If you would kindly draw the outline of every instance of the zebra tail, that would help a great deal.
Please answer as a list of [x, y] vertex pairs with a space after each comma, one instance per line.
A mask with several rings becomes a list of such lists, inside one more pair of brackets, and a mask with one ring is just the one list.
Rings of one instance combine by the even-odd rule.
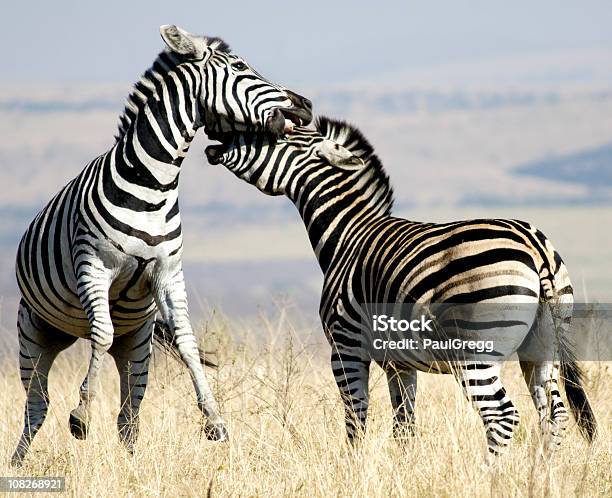
[[591, 406], [584, 388], [584, 373], [578, 364], [574, 353], [568, 341], [564, 339], [560, 341], [560, 373], [563, 380], [568, 401], [571, 410], [582, 434], [589, 443], [593, 442], [597, 432], [597, 423]]
[[[165, 323], [161, 320], [157, 319], [154, 324], [153, 337], [153, 342], [161, 351], [182, 363], [183, 361], [179, 351]], [[216, 363], [206, 358], [205, 352], [198, 346], [200, 361], [202, 365], [213, 368], [219, 367]]]

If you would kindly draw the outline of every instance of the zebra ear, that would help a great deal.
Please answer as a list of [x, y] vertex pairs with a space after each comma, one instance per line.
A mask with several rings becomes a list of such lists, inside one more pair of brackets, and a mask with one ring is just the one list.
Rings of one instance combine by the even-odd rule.
[[351, 171], [359, 170], [365, 166], [364, 161], [360, 158], [352, 153], [346, 148], [334, 141], [333, 140], [325, 139], [318, 144], [315, 152], [317, 156], [323, 158], [331, 165], [340, 169]]
[[164, 41], [170, 50], [176, 53], [187, 56], [191, 59], [199, 59], [203, 57], [206, 44], [202, 38], [195, 36], [180, 28], [174, 25], [162, 25], [160, 28], [160, 33]]

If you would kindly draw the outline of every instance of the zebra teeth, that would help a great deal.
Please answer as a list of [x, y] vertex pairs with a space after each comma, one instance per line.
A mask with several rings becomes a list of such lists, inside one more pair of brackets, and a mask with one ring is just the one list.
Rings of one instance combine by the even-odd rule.
[[304, 126], [308, 124], [312, 119], [312, 114], [307, 110], [296, 107], [286, 108], [280, 109], [280, 111], [285, 120], [289, 120], [296, 126]]
[[285, 134], [289, 134], [293, 132], [294, 130], [295, 125], [294, 124], [290, 119], [285, 118], [284, 132]]

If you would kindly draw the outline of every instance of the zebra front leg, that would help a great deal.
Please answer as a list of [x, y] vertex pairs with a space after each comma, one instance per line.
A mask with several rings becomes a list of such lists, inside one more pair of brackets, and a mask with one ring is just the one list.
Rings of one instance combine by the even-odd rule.
[[70, 336], [61, 332], [47, 324], [33, 314], [33, 313], [22, 300], [19, 308], [18, 317], [19, 361], [21, 381], [26, 391], [26, 400], [24, 418], [24, 429], [11, 461], [12, 466], [20, 466], [30, 446], [33, 439], [45, 420], [49, 405], [48, 384], [48, 375], [53, 362], [57, 355], [76, 341], [76, 337]]
[[489, 452], [495, 455], [503, 452], [511, 440], [514, 429], [520, 421], [519, 414], [507, 394], [500, 380], [501, 364], [485, 364], [480, 363], [465, 363], [456, 365], [455, 374], [462, 386], [466, 397], [474, 404], [477, 409], [486, 429], [487, 443]]
[[368, 387], [370, 362], [362, 360], [360, 355], [349, 354], [332, 351], [331, 360], [331, 367], [344, 405], [346, 430], [349, 441], [352, 445], [365, 435], [369, 399]]
[[77, 265], [76, 271], [77, 279], [77, 291], [83, 307], [87, 315], [90, 326], [91, 355], [87, 374], [80, 388], [80, 398], [79, 405], [70, 413], [69, 422], [70, 431], [76, 439], [86, 439], [90, 415], [90, 406], [97, 393], [98, 387], [99, 373], [105, 354], [113, 344], [114, 330], [111, 318], [108, 297], [110, 278], [108, 271], [100, 261], [93, 259], [83, 259]]
[[393, 437], [399, 441], [405, 440], [407, 436], [414, 436], [415, 416], [415, 405], [417, 385], [417, 372], [414, 368], [402, 369], [397, 368], [392, 364], [385, 367], [393, 412]]
[[138, 436], [139, 428], [139, 408], [147, 387], [149, 362], [151, 354], [151, 340], [154, 318], [151, 318], [136, 331], [116, 338], [109, 352], [114, 358], [120, 377], [120, 409], [117, 421], [117, 426], [120, 440], [132, 455], [134, 451], [134, 445]]
[[200, 361], [200, 354], [195, 337], [189, 319], [187, 298], [182, 270], [178, 270], [173, 277], [166, 280], [160, 278], [163, 272], [158, 271], [154, 285], [154, 295], [158, 309], [179, 351], [180, 356], [189, 370], [196, 393], [198, 406], [206, 418], [204, 429], [207, 439], [223, 441], [228, 440], [228, 432]]

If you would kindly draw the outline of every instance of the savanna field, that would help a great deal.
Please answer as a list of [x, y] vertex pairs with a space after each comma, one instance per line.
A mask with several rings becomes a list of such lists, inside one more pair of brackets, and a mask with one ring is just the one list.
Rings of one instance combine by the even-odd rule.
[[367, 437], [357, 450], [346, 445], [342, 406], [328, 362], [328, 348], [319, 329], [299, 324], [286, 309], [273, 316], [239, 321], [215, 314], [197, 330], [220, 368], [207, 371], [230, 429], [230, 443], [212, 443], [199, 435], [200, 416], [187, 370], [178, 362], [156, 350], [150, 373], [148, 390], [142, 405], [140, 437], [133, 458], [119, 444], [115, 423], [119, 403], [118, 376], [110, 356], [105, 360], [100, 397], [95, 400], [88, 441], [77, 441], [68, 433], [68, 414], [78, 401], [78, 388], [86, 371], [89, 348], [84, 340], [58, 357], [50, 375], [50, 412], [21, 470], [7, 466], [22, 426], [24, 392], [19, 381], [16, 354], [2, 355], [0, 370], [0, 418], [0, 476], [65, 476], [67, 496], [466, 496], [612, 496], [612, 392], [609, 363], [583, 363], [589, 377], [586, 384], [600, 427], [599, 437], [590, 448], [578, 433], [573, 419], [561, 449], [551, 455], [542, 455], [535, 411], [517, 363], [508, 361], [504, 371], [505, 384], [523, 419], [506, 454], [492, 463], [487, 462], [483, 425], [451, 377], [420, 373], [417, 400], [417, 435], [400, 448], [391, 438], [391, 411], [384, 372], [373, 364], [370, 377], [371, 395]]
[[[612, 498], [612, 1], [414, 2], [298, 2], [129, 2], [3, 2], [0, 39], [0, 497], [130, 498], [153, 497]], [[489, 455], [483, 421], [454, 376], [418, 372], [415, 434], [396, 441], [386, 373], [373, 362], [370, 368], [367, 431], [354, 447], [348, 442], [344, 410], [319, 316], [320, 302], [330, 304], [329, 323], [352, 323], [355, 304], [367, 295], [393, 301], [459, 297], [457, 302], [503, 296], [508, 303], [570, 292], [564, 265], [572, 282], [574, 311], [569, 332], [547, 313], [538, 316], [539, 325], [567, 347], [556, 351], [584, 370], [583, 385], [598, 425], [592, 445], [584, 438], [570, 408], [562, 379], [558, 386], [570, 419], [560, 446], [551, 451], [541, 435], [539, 418], [516, 355], [504, 362], [500, 380], [521, 418], [502, 456]], [[105, 353], [85, 441], [72, 437], [69, 423], [86, 419], [87, 389], [113, 333], [148, 312], [142, 306], [151, 295], [192, 370], [158, 344], [154, 344], [134, 452], [129, 453], [119, 439], [120, 381], [113, 357]], [[60, 330], [74, 330], [83, 323], [69, 303], [85, 308], [94, 344], [82, 338], [58, 356], [49, 372], [49, 411], [20, 468], [9, 465], [24, 427], [24, 385], [39, 356], [24, 349], [20, 373], [18, 330], [19, 289]], [[498, 387], [499, 372], [475, 367], [463, 381], [489, 422], [492, 443], [507, 433], [516, 415]], [[185, 326], [188, 319], [211, 366], [203, 367], [229, 433], [227, 442], [207, 440], [203, 410], [219, 436], [224, 435]], [[519, 330], [522, 318], [505, 313], [482, 324], [459, 317], [470, 338], [490, 339], [487, 328]], [[61, 477], [62, 492], [5, 491], [8, 485]], [[147, 340], [114, 342], [131, 361], [129, 369], [147, 359]], [[532, 381], [535, 397], [552, 399], [553, 418], [564, 416], [542, 370]], [[40, 324], [21, 313], [21, 333], [40, 350], [53, 346], [31, 332]], [[356, 399], [362, 394], [362, 365], [352, 362], [352, 379], [337, 380]], [[406, 220], [447, 226], [420, 231], [382, 218], [388, 213]], [[547, 349], [533, 329], [521, 352], [540, 353]], [[545, 234], [528, 235], [518, 222], [511, 232], [500, 218], [527, 222]], [[134, 407], [140, 400], [145, 380], [132, 378]], [[339, 331], [348, 348], [356, 350], [350, 324]], [[369, 147], [350, 126], [359, 129], [383, 165], [369, 156]], [[44, 402], [29, 411], [35, 428]], [[574, 388], [573, 401], [582, 407], [583, 391]], [[362, 292], [353, 292], [360, 276]]]

